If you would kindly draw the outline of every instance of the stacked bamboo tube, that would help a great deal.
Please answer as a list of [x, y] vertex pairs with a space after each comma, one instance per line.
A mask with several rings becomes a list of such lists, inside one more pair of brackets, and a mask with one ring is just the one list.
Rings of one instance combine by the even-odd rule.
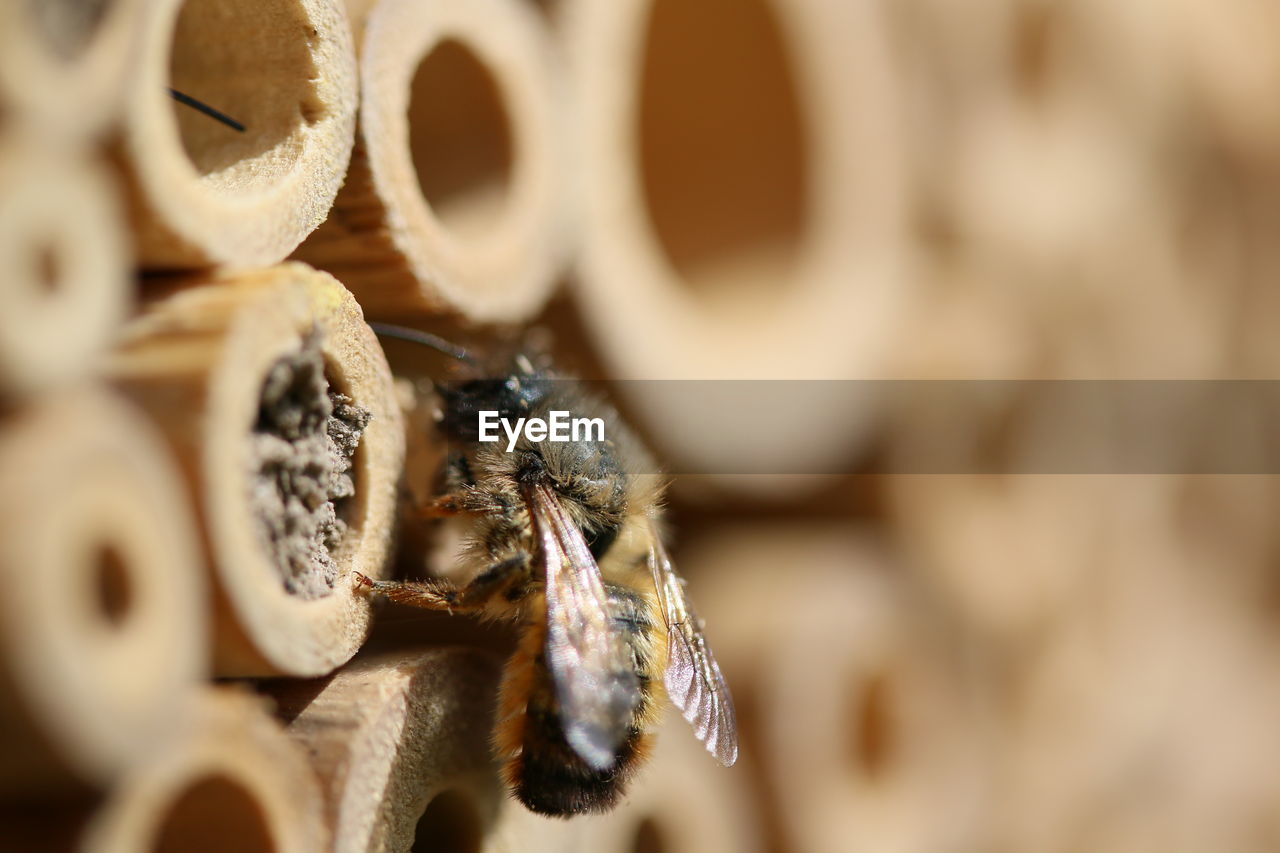
[[[124, 1], [105, 4], [5, 4], [0, 13], [0, 183], [0, 256], [6, 306], [0, 326], [0, 474], [5, 535], [0, 557], [7, 592], [0, 607], [0, 716], [5, 721], [0, 795], [4, 844], [35, 850], [252, 849], [309, 852], [330, 846], [318, 779], [303, 750], [270, 715], [271, 703], [200, 687], [212, 674], [327, 673], [353, 655], [367, 632], [368, 602], [352, 595], [345, 576], [354, 568], [379, 577], [388, 563], [404, 435], [385, 359], [356, 302], [333, 278], [297, 264], [277, 266], [325, 216], [345, 171], [353, 139], [356, 93], [350, 31], [341, 5], [323, 0], [241, 4]], [[222, 110], [244, 126], [239, 132], [170, 99], [167, 87]], [[130, 275], [131, 263], [145, 272], [200, 268], [183, 278]]]

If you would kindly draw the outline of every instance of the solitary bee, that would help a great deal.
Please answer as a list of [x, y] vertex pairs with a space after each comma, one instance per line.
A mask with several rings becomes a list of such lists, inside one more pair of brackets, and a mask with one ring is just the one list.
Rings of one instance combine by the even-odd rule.
[[[422, 582], [374, 581], [358, 575], [358, 583], [392, 600], [421, 607], [518, 621], [520, 642], [505, 667], [493, 740], [507, 783], [530, 810], [555, 817], [602, 811], [613, 807], [649, 750], [652, 728], [664, 691], [692, 726], [697, 737], [721, 764], [731, 766], [737, 759], [736, 721], [730, 694], [663, 543], [660, 503], [664, 489], [640, 444], [608, 405], [520, 353], [503, 363], [500, 379], [466, 378], [439, 386], [439, 426], [451, 451], [444, 470], [444, 493], [422, 510], [427, 517], [466, 516], [471, 525], [466, 557], [477, 573], [463, 588], [441, 580]], [[605, 440], [536, 441], [526, 432], [508, 442], [482, 442], [482, 412], [508, 420], [547, 418], [555, 411], [602, 419]], [[477, 367], [469, 354], [434, 336], [400, 327], [374, 326], [379, 334], [417, 341]]]

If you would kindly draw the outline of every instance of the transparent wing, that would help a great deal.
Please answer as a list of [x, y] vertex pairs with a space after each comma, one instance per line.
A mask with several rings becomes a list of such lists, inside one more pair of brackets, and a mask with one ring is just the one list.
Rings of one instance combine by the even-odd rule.
[[573, 750], [591, 767], [601, 771], [613, 766], [617, 749], [623, 742], [641, 694], [630, 650], [611, 625], [608, 603], [598, 567], [582, 535], [557, 496], [545, 483], [526, 486], [524, 493], [533, 521], [545, 570], [546, 620], [547, 624], [546, 659], [557, 692], [565, 738]]
[[684, 583], [673, 567], [655, 523], [651, 521], [651, 545], [649, 561], [668, 634], [668, 663], [664, 682], [671, 701], [680, 710], [708, 751], [725, 767], [734, 764], [739, 753], [735, 712], [730, 692], [703, 633], [702, 625], [685, 596]]

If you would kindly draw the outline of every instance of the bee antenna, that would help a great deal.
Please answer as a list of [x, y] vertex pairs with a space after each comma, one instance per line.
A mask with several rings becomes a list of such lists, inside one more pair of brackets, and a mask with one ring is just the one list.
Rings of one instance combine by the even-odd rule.
[[368, 324], [378, 336], [406, 341], [425, 346], [451, 358], [471, 364], [475, 364], [475, 358], [464, 348], [448, 341], [441, 337], [431, 333], [416, 329], [389, 324], [373, 322]]

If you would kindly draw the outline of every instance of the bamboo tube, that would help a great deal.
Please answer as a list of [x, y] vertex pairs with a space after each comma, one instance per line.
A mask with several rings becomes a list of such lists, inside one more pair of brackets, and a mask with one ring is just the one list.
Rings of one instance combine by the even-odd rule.
[[1193, 162], [1204, 122], [1185, 109], [1187, 64], [1168, 5], [1144, 0], [1120, 6], [1092, 0], [1065, 5], [1016, 0], [991, 3], [961, 21], [957, 6], [935, 0], [911, 0], [918, 25], [899, 42], [917, 42], [915, 52], [899, 61], [925, 130], [912, 139], [913, 168], [921, 174], [922, 218], [930, 225], [921, 278], [926, 289], [895, 356], [894, 374], [915, 377], [1197, 378], [1222, 375], [1240, 276], [1219, 267], [1232, 263], [1229, 216], [1207, 214], [1182, 189], [1204, 166]]
[[918, 617], [929, 612], [902, 581], [898, 569], [863, 533], [846, 525], [807, 523], [758, 527], [727, 526], [704, 533], [680, 551], [679, 558], [738, 707], [742, 744], [742, 770], [755, 778], [757, 820], [765, 825], [772, 849], [821, 850], [903, 850], [980, 849], [990, 780], [980, 752], [988, 742], [981, 708], [955, 658], [943, 653], [940, 625]]
[[0, 395], [17, 396], [85, 376], [124, 318], [130, 299], [124, 236], [117, 225], [120, 215], [114, 187], [97, 164], [78, 151], [62, 149], [32, 134], [13, 132], [0, 143], [0, 299], [5, 307], [0, 313]]
[[477, 321], [511, 321], [527, 318], [542, 306], [563, 264], [567, 248], [567, 202], [571, 198], [562, 133], [560, 84], [547, 33], [535, 10], [516, 0], [452, 0], [429, 4], [408, 0], [350, 3], [358, 19], [361, 104], [356, 153], [333, 215], [301, 248], [297, 256], [342, 278], [372, 316], [394, 316], [413, 311], [453, 311]]
[[253, 699], [224, 690], [210, 690], [193, 700], [181, 735], [164, 744], [114, 789], [87, 825], [79, 849], [83, 853], [114, 853], [118, 851], [188, 851], [198, 853], [234, 850], [258, 853], [309, 853], [329, 849], [318, 782], [303, 753]]
[[[628, 379], [840, 379], [875, 376], [890, 343], [906, 292], [903, 187], [895, 94], [877, 5], [726, 0], [691, 4], [662, 0], [604, 3], [568, 0], [557, 9], [570, 56], [584, 196], [578, 298], [589, 328], [615, 376]], [[867, 421], [865, 388], [833, 384], [799, 411], [761, 401], [759, 393], [716, 414], [734, 430], [708, 429], [706, 407], [685, 408], [664, 395], [663, 383], [622, 383], [636, 411], [675, 457], [726, 466], [746, 454], [774, 460], [779, 474], [820, 447], [835, 465], [851, 454]], [[796, 442], [801, 427], [816, 431]]]
[[31, 121], [64, 138], [73, 137], [86, 141], [118, 118], [126, 82], [132, 70], [146, 0], [10, 0], [0, 6], [0, 115]]
[[[1177, 477], [1126, 477], [1113, 482], [1110, 501], [1098, 501], [1094, 510], [1110, 527], [1106, 547], [1089, 556], [1099, 567], [1087, 601], [1080, 601], [1019, 672], [1004, 703], [1009, 715], [1000, 728], [1006, 743], [1001, 755], [1002, 850], [1269, 849], [1273, 836], [1258, 828], [1274, 826], [1278, 744], [1269, 732], [1280, 702], [1280, 686], [1273, 677], [1277, 649], [1269, 607], [1259, 605], [1257, 591], [1237, 588], [1238, 562], [1250, 562], [1247, 545], [1239, 555], [1216, 554], [1187, 534], [1207, 519], [1188, 519], [1179, 494], [1184, 485]], [[1271, 515], [1258, 511], [1245, 529]], [[1170, 512], [1182, 517], [1182, 525], [1171, 524]], [[1246, 504], [1238, 508], [1247, 518], [1254, 510]], [[1233, 512], [1228, 501], [1217, 512]]]
[[[242, 267], [270, 264], [282, 260], [325, 218], [342, 181], [352, 147], [356, 104], [355, 66], [349, 27], [338, 0], [155, 0], [148, 8], [136, 77], [131, 84], [119, 154], [129, 176], [138, 259], [148, 269], [180, 269], [219, 265]], [[241, 133], [169, 97], [171, 88], [209, 105], [245, 126]]]
[[7, 794], [39, 794], [74, 782], [98, 786], [111, 780], [171, 724], [182, 695], [207, 669], [208, 640], [203, 577], [199, 571], [194, 528], [178, 474], [155, 427], [115, 397], [100, 390], [84, 389], [52, 395], [6, 418], [0, 442], [0, 571], [5, 591], [0, 601], [0, 787]]
[[500, 667], [498, 659], [488, 653], [457, 648], [404, 652], [357, 660], [320, 685], [284, 682], [268, 687], [288, 721], [289, 733], [308, 750], [321, 777], [336, 853], [422, 849], [487, 850], [504, 806], [505, 795], [489, 745]]
[[332, 278], [297, 263], [238, 275], [223, 275], [183, 288], [151, 303], [128, 329], [110, 370], [121, 386], [156, 418], [177, 452], [200, 511], [208, 561], [218, 588], [215, 668], [220, 675], [322, 675], [349, 659], [366, 636], [369, 617], [367, 598], [353, 593], [347, 575], [351, 570], [382, 577], [389, 552], [404, 445], [401, 416], [385, 359], [353, 298]]
[[771, 603], [801, 616], [778, 640], [766, 663], [763, 720], [770, 765], [776, 775], [781, 814], [797, 850], [857, 849], [918, 851], [985, 849], [983, 832], [989, 782], [984, 771], [988, 759], [980, 752], [984, 739], [975, 707], [933, 631], [911, 615], [921, 612], [879, 559], [851, 553], [848, 564], [809, 564], [793, 551], [792, 564], [812, 566], [801, 578], [790, 572], [791, 600]]

